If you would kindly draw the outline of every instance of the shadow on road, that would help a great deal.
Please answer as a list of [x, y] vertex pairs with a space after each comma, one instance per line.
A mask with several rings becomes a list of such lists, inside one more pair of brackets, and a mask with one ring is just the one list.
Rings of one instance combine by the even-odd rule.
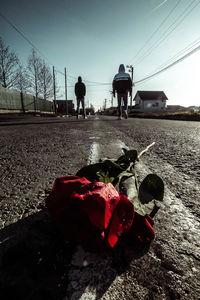
[[1, 299], [33, 299], [37, 300], [44, 299], [62, 299], [66, 294], [62, 285], [67, 282], [67, 267], [70, 261], [75, 245], [71, 243], [67, 243], [62, 236], [57, 230], [50, 220], [46, 211], [42, 211], [17, 222], [1, 230], [0, 235], [1, 244], [0, 245], [0, 274], [0, 289]]
[[[66, 241], [62, 235], [51, 221], [46, 211], [47, 210], [43, 210], [6, 227], [0, 231], [0, 294], [2, 300], [18, 299], [39, 300], [59, 300], [72, 295], [73, 290], [70, 293], [70, 273], [73, 269], [71, 262], [73, 255], [77, 248], [77, 244]], [[102, 279], [94, 280], [88, 279], [83, 285], [78, 288], [78, 296], [73, 296], [74, 300], [78, 300], [85, 291], [88, 286], [96, 290], [96, 299], [100, 299], [118, 275], [128, 269], [131, 261], [144, 255], [148, 250], [148, 248], [142, 248], [138, 245], [133, 248], [130, 256], [123, 250], [128, 247], [121, 242], [114, 250], [106, 254], [96, 254], [99, 260], [103, 263], [103, 256], [109, 257], [108, 269], [113, 271], [107, 275], [104, 269], [101, 270]], [[79, 278], [77, 278], [77, 282], [81, 281], [82, 272], [83, 266], [79, 271]], [[90, 272], [91, 266], [84, 268], [88, 273], [87, 268]], [[94, 263], [93, 269], [94, 273], [96, 267]], [[106, 282], [103, 278], [106, 277]]]

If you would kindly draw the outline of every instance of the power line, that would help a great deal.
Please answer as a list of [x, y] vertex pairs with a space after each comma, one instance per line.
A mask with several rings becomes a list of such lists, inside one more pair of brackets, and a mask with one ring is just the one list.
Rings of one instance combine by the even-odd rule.
[[158, 5], [154, 8], [153, 8], [151, 12], [153, 12], [157, 10], [167, 2], [169, 0], [164, 0], [163, 2]]
[[145, 81], [150, 79], [169, 69], [170, 68], [179, 63], [190, 56], [196, 52], [200, 50], [200, 45], [198, 45], [198, 46], [183, 56], [167, 66], [160, 70], [142, 79], [135, 82], [133, 83], [137, 85], [138, 84]]
[[[167, 34], [156, 42], [158, 42], [158, 44], [154, 43], [151, 47], [147, 52], [150, 50], [156, 45], [156, 47], [160, 45], [162, 41], [163, 41], [177, 28], [180, 23], [182, 23], [185, 18], [193, 11], [196, 6], [200, 4], [199, 0], [188, 12], [188, 10], [191, 6], [196, 0], [193, 0], [185, 9], [181, 15], [167, 28], [163, 34]], [[151, 78], [154, 76], [158, 75], [162, 72], [163, 72], [169, 68], [180, 62], [197, 51], [198, 51], [200, 46], [199, 46], [194, 49], [176, 61], [165, 67], [163, 69], [156, 72], [149, 76], [148, 76], [142, 80], [135, 82], [135, 84], [139, 84], [138, 83]], [[181, 0], [179, 0], [172, 9], [166, 17], [161, 23], [159, 26], [145, 43], [143, 47], [147, 44], [158, 31], [160, 28], [166, 21], [176, 8], [179, 4]], [[98, 87], [100, 85], [111, 85], [111, 83], [106, 83], [98, 82], [87, 80], [84, 81], [87, 82], [97, 84]], [[175, 24], [176, 24], [174, 28], [169, 32], [167, 31]], [[184, 50], [188, 49], [189, 46], [180, 51], [180, 53]], [[152, 51], [146, 55], [145, 56], [149, 55]], [[179, 23], [176, 22], [180, 19]], [[140, 60], [144, 58], [143, 56]], [[96, 86], [96, 85], [90, 85], [92, 86]], [[172, 60], [173, 58], [169, 59]], [[141, 50], [137, 51], [140, 52], [140, 51]], [[196, 42], [195, 45], [197, 44]]]
[[[65, 76], [64, 72], [63, 72], [59, 70], [57, 70], [57, 74], [58, 73], [64, 76]], [[76, 80], [77, 80], [77, 77], [73, 76], [68, 74], [68, 77], [72, 78]]]
[[[29, 38], [27, 38], [23, 32], [19, 29], [4, 15], [0, 12], [0, 16], [16, 31], [20, 34], [21, 37], [33, 48], [38, 52], [53, 66], [55, 65], [51, 62], [49, 60], [44, 54], [45, 53], [42, 53], [40, 49], [33, 44], [33, 42], [31, 42]], [[93, 83], [101, 85], [109, 85], [109, 83], [104, 83], [98, 82], [87, 80], [85, 80], [86, 82]], [[61, 74], [61, 75], [65, 76], [64, 72], [60, 71], [57, 67], [55, 70], [56, 72]], [[77, 77], [73, 76], [69, 74], [68, 73], [68, 77], [75, 79], [77, 79]]]
[[[196, 0], [193, 0], [185, 9], [181, 15], [177, 18], [176, 19], [164, 32], [160, 38], [142, 55], [136, 62], [135, 64], [139, 64], [145, 58], [151, 54], [154, 50], [155, 49], [171, 34], [184, 20], [194, 9], [196, 6], [200, 4], [200, 1], [197, 2], [194, 7], [192, 7], [188, 12], [188, 10], [191, 6]], [[175, 25], [170, 32], [169, 29], [174, 25]]]
[[[158, 71], [140, 80], [135, 82], [135, 84], [137, 84], [152, 78], [152, 77], [156, 76], [170, 68], [176, 64], [180, 62], [200, 49], [200, 46], [197, 47], [179, 59], [169, 65]], [[29, 40], [26, 36], [1, 13], [0, 12], [0, 16], [14, 28], [29, 44], [43, 56], [48, 60], [44, 54]], [[91, 83], [94, 83], [94, 85], [87, 85], [90, 87], [96, 86], [111, 85], [111, 83], [105, 83], [87, 80], [84, 81]], [[181, 21], [200, 3], [200, 0], [184, 17]], [[57, 71], [57, 72], [63, 75], [64, 75], [64, 73], [58, 70]], [[67, 75], [70, 77], [75, 79], [77, 78], [71, 75]], [[188, 7], [194, 2], [193, 0], [187, 8], [188, 10]], [[175, 22], [169, 27], [170, 28]], [[69, 87], [73, 87], [75, 86], [71, 86]], [[174, 30], [177, 26], [173, 29]], [[180, 23], [179, 21], [178, 25]]]
[[[93, 81], [87, 80], [85, 78], [84, 82], [92, 83], [96, 84], [92, 86], [106, 85], [110, 85], [112, 83], [106, 83]], [[68, 77], [73, 78], [71, 79], [77, 80], [77, 77], [73, 76], [68, 74]], [[64, 76], [64, 73], [61, 71], [57, 70], [56, 69], [57, 73], [59, 73]]]
[[[43, 52], [30, 41], [31, 40], [27, 38], [24, 33], [15, 26], [7, 17], [0, 12], [0, 16], [15, 30], [19, 33], [26, 42], [29, 42], [27, 43], [38, 52], [53, 66], [54, 64], [51, 62], [49, 60]], [[54, 70], [63, 75], [64, 75], [64, 73], [58, 70]], [[70, 76], [69, 74], [68, 76]]]
[[0, 12], [0, 16], [15, 30], [24, 38], [22, 39], [25, 39], [32, 47], [33, 48], [37, 51], [44, 57], [48, 60], [44, 54], [28, 39], [21, 30], [20, 30], [6, 17]]
[[197, 39], [192, 42], [187, 46], [181, 50], [177, 53], [164, 63], [158, 67], [155, 71], [156, 72], [158, 70], [160, 70], [160, 68], [164, 68], [164, 67], [175, 59], [177, 59], [180, 55], [185, 53], [185, 52], [190, 50], [191, 49], [195, 46], [199, 44], [200, 42], [200, 37], [197, 38]]
[[[85, 79], [84, 82], [92, 83], [96, 85], [110, 85], [110, 83], [99, 82], [93, 81], [92, 81]], [[69, 76], [72, 78], [75, 78], [73, 79], [77, 80], [77, 77], [68, 75]], [[63, 73], [61, 72], [60, 72], [61, 74]]]
[[178, 1], [175, 5], [170, 11], [169, 13], [159, 25], [156, 29], [150, 36], [143, 45], [137, 52], [135, 56], [131, 59], [131, 61], [135, 59], [141, 52], [150, 41], [160, 29], [164, 24], [170, 16], [174, 11], [179, 4], [181, 0], [178, 0]]
[[85, 82], [93, 83], [99, 85], [110, 85], [110, 83], [97, 82], [88, 80], [85, 80]]
[[[100, 87], [104, 85], [87, 85], [87, 89], [89, 87]], [[74, 88], [74, 85], [69, 85], [68, 88]], [[60, 87], [65, 87], [62, 85], [60, 85]], [[109, 85], [111, 85], [110, 83]], [[107, 84], [106, 83], [106, 85], [107, 85]]]

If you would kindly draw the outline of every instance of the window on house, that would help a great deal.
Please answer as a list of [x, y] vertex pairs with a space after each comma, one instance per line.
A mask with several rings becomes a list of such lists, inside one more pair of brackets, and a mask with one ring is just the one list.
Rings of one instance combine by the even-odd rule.
[[156, 103], [152, 104], [152, 107], [158, 107], [159, 105], [159, 103]]
[[147, 103], [146, 107], [149, 108], [151, 108], [153, 105], [151, 103]]

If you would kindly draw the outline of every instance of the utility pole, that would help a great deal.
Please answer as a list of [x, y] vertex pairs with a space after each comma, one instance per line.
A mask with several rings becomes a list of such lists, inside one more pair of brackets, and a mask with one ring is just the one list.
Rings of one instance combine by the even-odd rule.
[[[130, 69], [128, 70], [131, 74], [132, 84], [133, 87], [133, 71], [134, 69], [132, 65], [127, 65], [126, 67]], [[132, 108], [132, 96], [131, 94], [130, 101], [130, 108]]]
[[110, 91], [111, 97], [111, 107], [113, 107], [113, 91]]
[[21, 104], [23, 113], [25, 114], [24, 101], [23, 97], [23, 93], [21, 89], [20, 95], [21, 99]]
[[106, 110], [107, 103], [107, 99], [105, 99], [104, 110]]
[[55, 114], [57, 114], [57, 107], [56, 96], [56, 92], [55, 77], [55, 70], [53, 65], [53, 83], [54, 97], [54, 102]]
[[66, 115], [68, 115], [68, 106], [67, 91], [67, 81], [66, 68], [64, 69], [65, 77], [65, 93], [66, 107]]

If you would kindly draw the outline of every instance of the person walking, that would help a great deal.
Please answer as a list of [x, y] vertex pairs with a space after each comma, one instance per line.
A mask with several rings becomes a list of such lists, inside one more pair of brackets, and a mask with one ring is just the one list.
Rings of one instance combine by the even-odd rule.
[[86, 89], [85, 85], [82, 81], [82, 79], [80, 75], [78, 78], [78, 81], [75, 85], [75, 89], [74, 89], [77, 100], [77, 119], [79, 118], [80, 108], [80, 103], [82, 104], [83, 114], [84, 119], [87, 119], [86, 113], [85, 104], [84, 98], [86, 94]]
[[[128, 116], [128, 92], [132, 97], [132, 80], [129, 74], [127, 73], [125, 73], [125, 68], [123, 64], [120, 64], [119, 69], [119, 71], [114, 77], [112, 85], [113, 87], [113, 95], [115, 98], [115, 94], [117, 91], [118, 109], [118, 119], [121, 120], [122, 118], [122, 109], [123, 111], [124, 116], [127, 120]], [[122, 100], [123, 102], [123, 109], [122, 106]]]

